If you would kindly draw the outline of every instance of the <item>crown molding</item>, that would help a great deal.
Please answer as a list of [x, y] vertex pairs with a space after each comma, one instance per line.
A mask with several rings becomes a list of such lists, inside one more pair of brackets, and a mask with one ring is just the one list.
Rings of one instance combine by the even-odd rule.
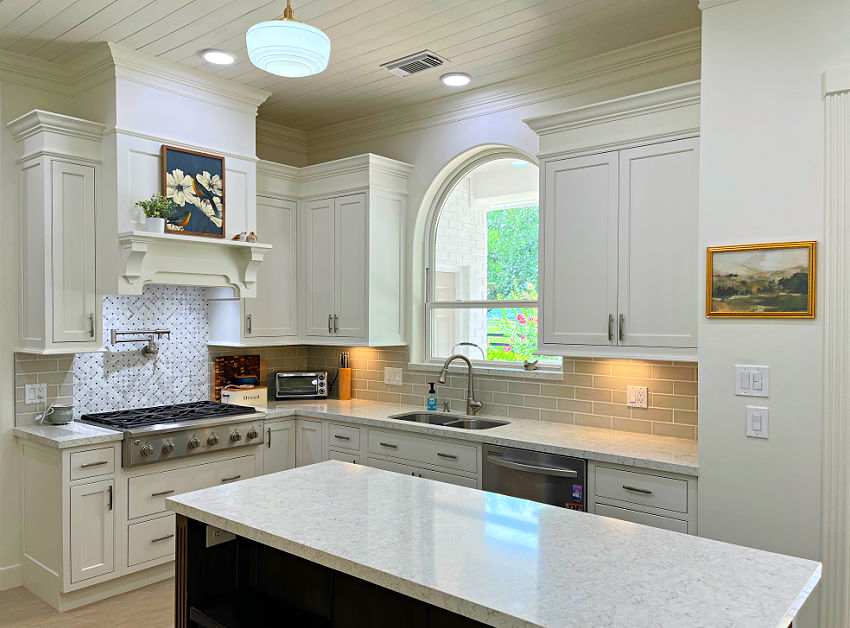
[[256, 125], [256, 130], [258, 137], [263, 137], [271, 141], [289, 142], [306, 146], [307, 142], [307, 132], [280, 124], [258, 119]]
[[693, 105], [700, 105], [700, 80], [686, 83], [639, 94], [579, 107], [558, 114], [522, 120], [539, 135], [546, 135], [599, 124], [604, 124], [632, 117], [661, 112]]
[[61, 66], [49, 62], [7, 51], [3, 51], [0, 57], [0, 81], [8, 82], [61, 95], [70, 95], [70, 82], [66, 73]]
[[738, 1], [736, 0], [700, 0], [698, 4], [699, 9], [704, 10], [718, 6]]
[[619, 74], [629, 74], [636, 77], [700, 63], [701, 53], [701, 37], [700, 28], [686, 31], [567, 64], [558, 69], [559, 80], [546, 82], [541, 79], [552, 74], [549, 70], [531, 75], [520, 81], [506, 81], [496, 85], [467, 91], [462, 100], [454, 96], [403, 109], [401, 113], [383, 112], [313, 130], [307, 132], [308, 144], [311, 152], [343, 143], [352, 143], [361, 139], [371, 139], [411, 132], [560, 98], [608, 84]]
[[95, 122], [78, 118], [36, 109], [29, 112], [11, 121], [7, 125], [15, 141], [20, 141], [41, 132], [45, 131], [78, 139], [100, 141], [104, 133], [105, 125]]

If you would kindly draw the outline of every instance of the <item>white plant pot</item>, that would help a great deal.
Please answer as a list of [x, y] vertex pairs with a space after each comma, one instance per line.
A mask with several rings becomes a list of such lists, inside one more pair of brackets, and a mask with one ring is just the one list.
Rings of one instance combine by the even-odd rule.
[[156, 233], [164, 233], [165, 229], [165, 218], [152, 218], [148, 217], [150, 218], [146, 218], [146, 231]]

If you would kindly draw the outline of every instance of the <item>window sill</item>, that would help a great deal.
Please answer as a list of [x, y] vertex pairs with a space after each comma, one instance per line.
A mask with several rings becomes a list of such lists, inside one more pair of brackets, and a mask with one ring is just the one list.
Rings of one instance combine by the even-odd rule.
[[[550, 381], [562, 381], [564, 376], [561, 369], [541, 369], [533, 371], [527, 371], [521, 367], [489, 366], [473, 365], [473, 371], [475, 375], [483, 375], [496, 377]], [[433, 362], [424, 363], [408, 363], [408, 370], [412, 371], [440, 373], [443, 365]], [[449, 368], [449, 372], [453, 374], [465, 374], [467, 369], [465, 364], [454, 363]]]

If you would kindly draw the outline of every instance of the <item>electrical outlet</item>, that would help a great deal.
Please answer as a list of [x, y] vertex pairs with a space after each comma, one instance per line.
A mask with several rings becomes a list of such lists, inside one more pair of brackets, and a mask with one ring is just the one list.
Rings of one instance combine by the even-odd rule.
[[385, 367], [384, 372], [384, 383], [390, 385], [401, 385], [403, 382], [402, 374], [403, 372], [402, 368]]
[[206, 547], [209, 548], [229, 541], [235, 539], [235, 534], [226, 531], [209, 525], [206, 525]]
[[25, 403], [29, 405], [40, 404], [46, 403], [47, 399], [46, 390], [46, 384], [42, 383], [41, 384], [25, 385]]
[[648, 387], [644, 386], [627, 386], [627, 406], [633, 407], [644, 408], [648, 408]]

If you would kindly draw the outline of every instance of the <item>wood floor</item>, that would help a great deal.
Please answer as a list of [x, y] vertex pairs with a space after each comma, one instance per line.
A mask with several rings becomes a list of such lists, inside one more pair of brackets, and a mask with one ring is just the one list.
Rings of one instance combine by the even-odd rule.
[[26, 627], [53, 628], [139, 628], [174, 628], [174, 582], [172, 578], [158, 583], [60, 614], [24, 588], [20, 587], [0, 592], [0, 628], [21, 628]]

